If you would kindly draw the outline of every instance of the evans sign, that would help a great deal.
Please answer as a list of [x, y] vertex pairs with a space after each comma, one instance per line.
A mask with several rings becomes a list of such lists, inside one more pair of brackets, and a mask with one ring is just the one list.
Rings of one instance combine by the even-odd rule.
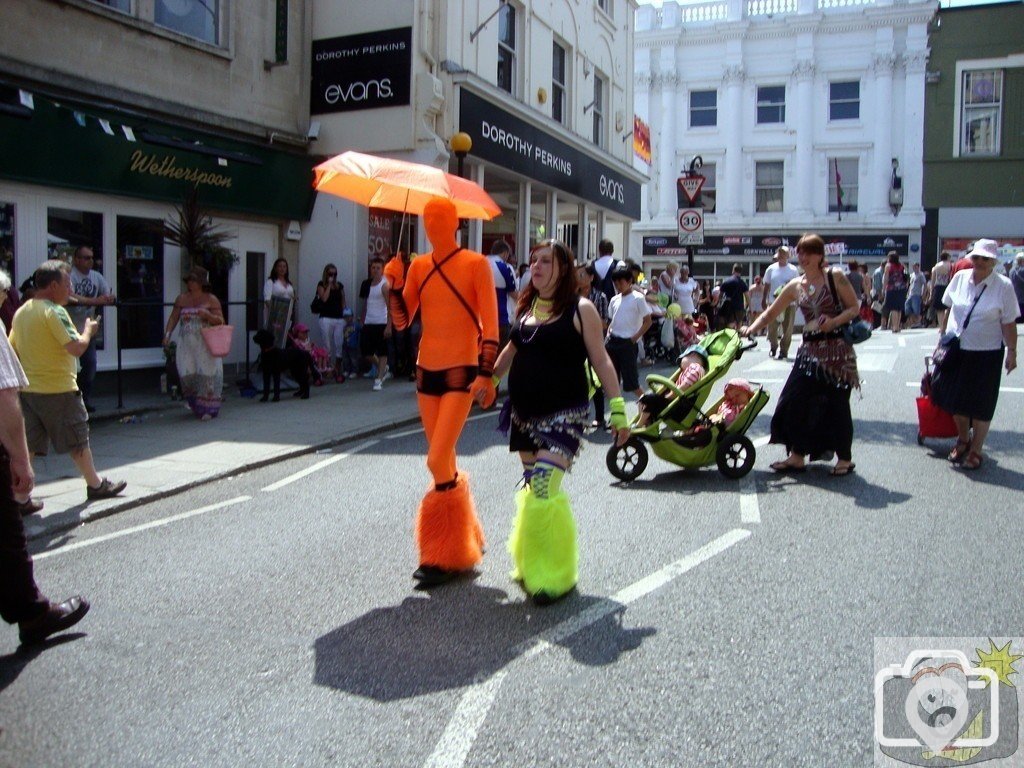
[[411, 26], [390, 30], [312, 41], [312, 74], [310, 114], [322, 114], [405, 105], [410, 104], [411, 60]]
[[636, 220], [640, 217], [640, 185], [617, 170], [582, 152], [462, 87], [460, 94], [459, 128], [472, 138], [472, 155], [521, 174], [526, 177]]

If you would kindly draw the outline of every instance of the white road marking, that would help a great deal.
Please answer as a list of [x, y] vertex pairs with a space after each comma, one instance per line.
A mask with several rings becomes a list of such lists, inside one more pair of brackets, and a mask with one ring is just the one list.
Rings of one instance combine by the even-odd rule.
[[757, 492], [755, 483], [752, 476], [748, 475], [742, 480], [740, 494], [740, 502], [741, 522], [744, 524], [761, 524], [761, 519]]
[[378, 443], [378, 439], [365, 441], [365, 442], [341, 453], [321, 461], [305, 469], [295, 473], [261, 489], [264, 492], [272, 492], [310, 475], [350, 456], [360, 452]]
[[129, 528], [83, 541], [67, 545], [56, 549], [33, 555], [33, 560], [37, 561], [82, 548], [165, 525], [199, 515], [251, 500], [251, 496], [241, 496], [197, 509]]
[[752, 442], [755, 448], [760, 448], [765, 446], [769, 444], [770, 440], [770, 435], [765, 435], [760, 437], [753, 440]]
[[458, 768], [463, 766], [503, 682], [514, 664], [521, 664], [554, 647], [557, 643], [662, 587], [706, 561], [752, 535], [748, 529], [734, 529], [686, 556], [664, 567], [592, 606], [579, 614], [556, 625], [513, 649], [514, 659], [507, 667], [485, 680], [472, 686], [465, 692], [435, 749], [426, 762], [427, 768]]
[[898, 345], [900, 348], [904, 348], [907, 346], [907, 342], [905, 338], [901, 336], [897, 339]]

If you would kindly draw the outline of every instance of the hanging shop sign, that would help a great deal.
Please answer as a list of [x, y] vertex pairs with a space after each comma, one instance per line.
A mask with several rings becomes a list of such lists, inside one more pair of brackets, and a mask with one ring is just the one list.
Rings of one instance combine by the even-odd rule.
[[640, 184], [611, 167], [565, 143], [537, 127], [462, 88], [460, 98], [459, 129], [469, 134], [473, 143], [471, 155], [516, 172], [531, 179], [636, 220], [640, 217]]
[[404, 27], [386, 30], [312, 41], [310, 114], [325, 114], [406, 105], [410, 104], [412, 27]]
[[[800, 232], [732, 235], [703, 235], [703, 244], [693, 245], [695, 257], [715, 258], [719, 257], [760, 259], [773, 257], [781, 244], [794, 248], [801, 236]], [[909, 236], [885, 234], [871, 235], [825, 234], [820, 234], [826, 245], [826, 251], [832, 259], [882, 259], [892, 250], [904, 257], [909, 253]], [[675, 235], [643, 236], [642, 251], [644, 256], [671, 257], [687, 254], [687, 244]]]

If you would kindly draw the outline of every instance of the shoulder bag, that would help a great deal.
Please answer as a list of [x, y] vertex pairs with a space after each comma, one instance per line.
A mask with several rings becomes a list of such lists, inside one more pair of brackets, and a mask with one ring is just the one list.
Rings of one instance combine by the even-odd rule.
[[981, 289], [971, 306], [958, 333], [953, 331], [948, 331], [942, 335], [932, 355], [932, 363], [936, 369], [949, 369], [955, 365], [959, 357], [960, 347], [960, 334], [967, 329], [974, 310], [988, 285], [986, 284]]
[[[872, 329], [870, 325], [861, 318], [858, 318], [845, 324], [842, 328], [843, 339], [849, 344], [853, 345], [861, 343], [872, 337]], [[838, 305], [842, 305], [835, 286], [832, 270], [830, 268], [827, 273], [830, 290], [834, 299]]]
[[201, 333], [205, 344], [211, 356], [220, 358], [227, 357], [230, 353], [234, 327], [226, 324], [215, 326], [210, 326], [201, 328]]

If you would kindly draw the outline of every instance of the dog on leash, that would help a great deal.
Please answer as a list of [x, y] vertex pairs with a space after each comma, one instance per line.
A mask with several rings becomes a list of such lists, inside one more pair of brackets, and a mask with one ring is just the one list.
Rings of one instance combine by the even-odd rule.
[[308, 400], [310, 392], [310, 379], [309, 372], [312, 361], [310, 354], [303, 350], [293, 347], [282, 349], [275, 346], [273, 334], [264, 328], [254, 333], [253, 340], [259, 347], [261, 351], [260, 359], [263, 376], [263, 393], [260, 402], [267, 402], [269, 394], [271, 378], [273, 378], [273, 402], [280, 401], [280, 384], [282, 372], [287, 372], [298, 385], [298, 391], [292, 396]]

